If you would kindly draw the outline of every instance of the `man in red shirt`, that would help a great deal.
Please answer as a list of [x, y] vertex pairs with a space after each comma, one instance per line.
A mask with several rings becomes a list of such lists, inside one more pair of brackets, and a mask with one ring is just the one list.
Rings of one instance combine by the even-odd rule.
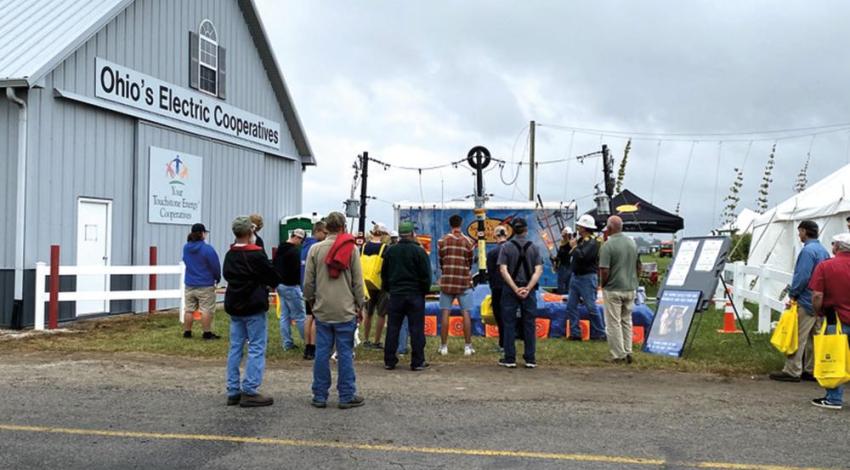
[[439, 282], [440, 290], [441, 325], [441, 346], [438, 352], [442, 355], [448, 355], [447, 345], [449, 325], [449, 316], [454, 299], [458, 301], [463, 315], [463, 326], [465, 342], [464, 355], [468, 356], [474, 353], [471, 341], [471, 324], [470, 311], [472, 307], [472, 296], [471, 292], [472, 282], [471, 271], [474, 255], [474, 243], [462, 233], [463, 218], [456, 214], [448, 219], [452, 231], [438, 241], [438, 256], [441, 275]]
[[[832, 248], [835, 257], [822, 262], [816, 267], [809, 284], [812, 294], [813, 310], [817, 316], [827, 316], [827, 333], [834, 333], [836, 328], [836, 316], [842, 326], [844, 334], [850, 335], [850, 234], [842, 233], [833, 237]], [[840, 410], [843, 404], [843, 385], [833, 389], [826, 389], [826, 397], [813, 399], [811, 404], [822, 408]]]

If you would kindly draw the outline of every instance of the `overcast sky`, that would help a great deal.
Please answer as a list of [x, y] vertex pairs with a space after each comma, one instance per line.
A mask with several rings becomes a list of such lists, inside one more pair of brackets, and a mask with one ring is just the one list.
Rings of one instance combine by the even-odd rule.
[[[511, 161], [527, 160], [527, 126], [532, 119], [544, 124], [537, 131], [537, 160], [544, 161], [592, 152], [608, 143], [619, 165], [628, 133], [635, 133], [624, 186], [672, 212], [680, 201], [687, 234], [703, 234], [716, 225], [737, 165], [744, 165], [744, 187], [741, 207], [753, 208], [773, 138], [807, 133], [711, 137], [704, 134], [772, 130], [850, 123], [850, 27], [850, 3], [839, 1], [686, 1], [377, 1], [257, 0], [263, 19], [319, 164], [306, 170], [304, 185], [304, 212], [340, 210], [351, 189], [353, 159], [362, 151], [391, 164], [422, 166], [451, 162], [465, 156], [471, 146], [486, 145], [496, 157]], [[380, 199], [369, 204], [369, 219], [394, 224], [390, 202], [450, 200], [472, 194], [473, 175], [459, 168], [418, 173], [372, 168], [368, 193]], [[778, 203], [792, 195], [796, 175], [811, 147], [810, 183], [849, 163], [848, 130], [834, 133], [778, 140], [770, 204]], [[545, 201], [577, 200], [581, 213], [592, 208], [593, 185], [602, 179], [597, 160], [540, 166], [538, 191]], [[487, 173], [487, 190], [496, 200], [527, 199], [528, 176], [524, 168], [513, 186], [515, 166], [508, 166], [501, 178], [498, 171]], [[559, 129], [551, 125], [626, 131], [616, 136]], [[660, 137], [637, 133], [702, 133], [695, 145], [695, 137]], [[692, 145], [693, 161], [686, 172]]]

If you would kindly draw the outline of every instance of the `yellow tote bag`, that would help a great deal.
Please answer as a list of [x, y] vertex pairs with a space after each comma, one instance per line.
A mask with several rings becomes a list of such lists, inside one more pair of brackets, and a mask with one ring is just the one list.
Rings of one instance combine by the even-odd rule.
[[785, 310], [781, 315], [778, 324], [771, 337], [770, 341], [773, 346], [781, 352], [787, 355], [792, 355], [798, 350], [798, 308], [795, 301], [789, 309]]
[[814, 375], [820, 385], [825, 388], [834, 388], [850, 380], [850, 363], [850, 348], [847, 336], [843, 332], [841, 323], [837, 320], [836, 333], [832, 334], [826, 334], [826, 321], [822, 325], [820, 333], [814, 336]]
[[380, 290], [382, 285], [381, 272], [382, 274], [383, 255], [386, 245], [382, 244], [378, 254], [376, 255], [361, 255], [361, 264], [364, 278], [367, 288], [375, 290]]
[[487, 295], [483, 300], [480, 307], [481, 318], [483, 323], [490, 325], [496, 325], [496, 322], [492, 306], [492, 299], [491, 295]]

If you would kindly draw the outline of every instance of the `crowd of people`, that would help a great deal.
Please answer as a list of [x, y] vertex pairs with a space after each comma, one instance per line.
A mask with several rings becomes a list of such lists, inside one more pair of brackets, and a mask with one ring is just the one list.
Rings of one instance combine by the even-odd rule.
[[[235, 241], [225, 256], [222, 270], [215, 250], [205, 242], [207, 231], [203, 224], [193, 225], [183, 252], [186, 265], [186, 311], [200, 313], [204, 340], [218, 339], [211, 328], [215, 307], [215, 287], [223, 278], [228, 282], [223, 306], [231, 318], [230, 343], [227, 364], [227, 404], [247, 407], [272, 405], [273, 398], [258, 393], [264, 373], [270, 289], [277, 292], [280, 304], [280, 347], [286, 351], [297, 348], [291, 326], [293, 322], [304, 343], [304, 358], [313, 360], [312, 407], [326, 408], [331, 384], [331, 358], [337, 361], [338, 408], [361, 407], [366, 401], [357, 392], [354, 355], [358, 325], [365, 331], [363, 347], [383, 350], [385, 370], [397, 369], [400, 355], [410, 352], [410, 370], [423, 371], [429, 367], [425, 353], [425, 297], [431, 292], [432, 276], [429, 256], [417, 240], [413, 222], [401, 222], [397, 234], [375, 222], [368, 241], [361, 248], [346, 230], [345, 215], [335, 211], [313, 225], [309, 238], [304, 229], [294, 229], [269, 260], [259, 235], [263, 222], [260, 216], [237, 217], [231, 225]], [[607, 341], [612, 363], [632, 364], [632, 312], [641, 269], [636, 243], [622, 233], [623, 219], [614, 215], [607, 220], [604, 243], [596, 234], [596, 221], [587, 214], [577, 220], [576, 233], [566, 227], [555, 260], [559, 292], [566, 295], [570, 340], [581, 340], [579, 305], [595, 313], [598, 287], [604, 304], [604, 326], [596, 314], [590, 314], [590, 340]], [[814, 380], [812, 338], [824, 320], [830, 333], [840, 326], [850, 335], [850, 234], [838, 234], [832, 241], [833, 258], [820, 243], [817, 223], [803, 220], [797, 229], [803, 246], [798, 257], [788, 298], [798, 306], [799, 350], [787, 358], [784, 370], [769, 375], [772, 380], [795, 382]], [[486, 261], [493, 310], [499, 334], [500, 367], [517, 368], [515, 340], [523, 340], [523, 367], [537, 368], [535, 322], [539, 281], [543, 272], [543, 254], [529, 239], [526, 220], [515, 217], [509, 227], [500, 224], [493, 232], [498, 245], [488, 252]], [[475, 243], [462, 232], [463, 219], [455, 214], [449, 219], [450, 231], [438, 241], [440, 332], [439, 355], [448, 355], [449, 316], [455, 303], [461, 308], [465, 356], [473, 355], [471, 315]], [[836, 387], [811, 403], [822, 408], [841, 409], [844, 388]], [[183, 336], [191, 339], [194, 315], [187, 312]], [[239, 373], [246, 343], [247, 358], [244, 376]]]

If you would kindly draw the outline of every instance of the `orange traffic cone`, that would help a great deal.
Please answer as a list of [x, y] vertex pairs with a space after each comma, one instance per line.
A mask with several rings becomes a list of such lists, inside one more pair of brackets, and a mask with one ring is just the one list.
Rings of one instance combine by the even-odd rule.
[[720, 333], [728, 334], [733, 333], [742, 333], [742, 331], [737, 329], [736, 320], [734, 309], [731, 301], [727, 298], [724, 311], [724, 326], [722, 330], [716, 330]]

